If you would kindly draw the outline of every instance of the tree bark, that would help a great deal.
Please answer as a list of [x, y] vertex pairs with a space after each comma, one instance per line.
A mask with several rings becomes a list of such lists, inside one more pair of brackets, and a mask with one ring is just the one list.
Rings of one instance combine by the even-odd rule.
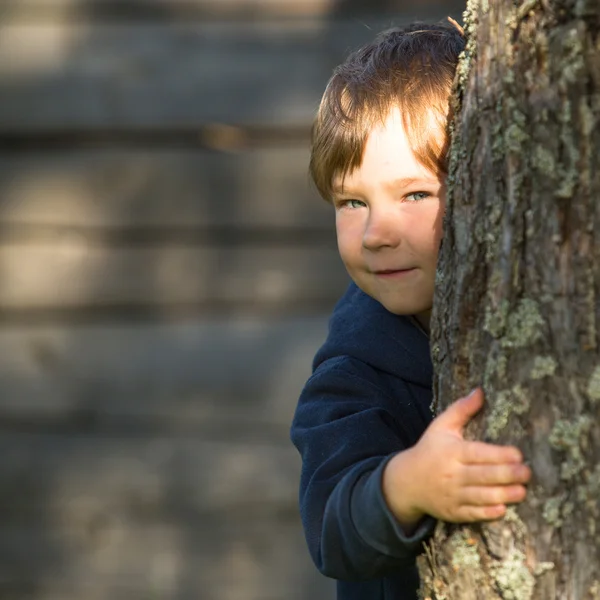
[[440, 524], [420, 564], [423, 598], [442, 600], [600, 600], [600, 406], [600, 196], [600, 2], [596, 0], [470, 0], [465, 16], [468, 47], [458, 69], [445, 232], [440, 254], [432, 323], [432, 354], [435, 366], [434, 393], [439, 411], [477, 385], [483, 385], [487, 408], [469, 427], [466, 436], [500, 444], [514, 444], [521, 448], [534, 473], [525, 503], [509, 509], [506, 519], [486, 524], [462, 525]]

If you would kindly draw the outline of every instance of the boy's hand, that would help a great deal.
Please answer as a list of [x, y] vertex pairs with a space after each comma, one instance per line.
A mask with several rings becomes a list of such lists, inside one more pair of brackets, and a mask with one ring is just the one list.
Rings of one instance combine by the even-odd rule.
[[456, 401], [434, 420], [414, 447], [398, 454], [388, 463], [383, 475], [383, 492], [389, 507], [401, 523], [409, 529], [426, 514], [449, 522], [467, 522], [496, 519], [504, 515], [507, 504], [521, 502], [526, 496], [525, 484], [531, 478], [531, 471], [523, 462], [523, 456], [517, 448], [463, 440], [463, 429], [469, 421], [483, 406], [483, 392], [479, 387], [467, 397]]

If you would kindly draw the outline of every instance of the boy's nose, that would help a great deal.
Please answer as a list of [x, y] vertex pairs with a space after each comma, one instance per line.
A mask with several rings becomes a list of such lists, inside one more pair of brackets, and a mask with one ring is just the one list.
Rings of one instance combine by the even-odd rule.
[[363, 237], [363, 247], [368, 250], [374, 251], [384, 247], [395, 247], [399, 245], [401, 236], [400, 231], [400, 225], [394, 215], [388, 211], [377, 213], [372, 211], [367, 222]]

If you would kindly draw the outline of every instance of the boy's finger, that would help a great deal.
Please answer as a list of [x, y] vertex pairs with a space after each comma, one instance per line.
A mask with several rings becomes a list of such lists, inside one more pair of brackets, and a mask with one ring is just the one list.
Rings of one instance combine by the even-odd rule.
[[447, 428], [456, 431], [461, 432], [467, 424], [483, 406], [484, 399], [482, 388], [476, 388], [467, 396], [458, 400], [452, 404], [437, 418], [438, 426], [442, 425]]
[[468, 465], [464, 468], [462, 479], [464, 485], [469, 486], [475, 485], [480, 486], [495, 486], [500, 485], [523, 484], [528, 482], [531, 477], [531, 469], [522, 463], [502, 463], [502, 464]]
[[499, 519], [506, 513], [506, 507], [503, 503], [496, 505], [479, 506], [475, 505], [465, 505], [461, 507], [452, 516], [443, 518], [451, 522], [462, 523], [484, 521]]
[[491, 444], [483, 442], [474, 441], [472, 442], [465, 442], [463, 452], [462, 461], [466, 464], [486, 464], [523, 463], [523, 456], [521, 452], [518, 448], [511, 446], [503, 446]]
[[521, 485], [509, 485], [505, 486], [490, 486], [468, 487], [463, 489], [461, 496], [461, 500], [464, 505], [487, 506], [493, 506], [503, 504], [512, 504], [522, 502], [525, 498], [527, 494], [526, 488]]

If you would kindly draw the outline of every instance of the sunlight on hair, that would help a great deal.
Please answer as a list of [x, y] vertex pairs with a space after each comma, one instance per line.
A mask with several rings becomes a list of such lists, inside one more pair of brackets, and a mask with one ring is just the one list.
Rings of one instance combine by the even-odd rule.
[[383, 32], [371, 43], [351, 54], [346, 61], [336, 69], [326, 88], [313, 125], [310, 173], [321, 196], [327, 201], [331, 201], [333, 179], [339, 177], [344, 178], [361, 164], [366, 140], [374, 125], [385, 121], [392, 107], [399, 107], [415, 158], [431, 171], [444, 174], [447, 169], [448, 128], [449, 100], [458, 57], [464, 46], [464, 39], [460, 27], [454, 22], [433, 25], [416, 23], [403, 29], [396, 28]]

